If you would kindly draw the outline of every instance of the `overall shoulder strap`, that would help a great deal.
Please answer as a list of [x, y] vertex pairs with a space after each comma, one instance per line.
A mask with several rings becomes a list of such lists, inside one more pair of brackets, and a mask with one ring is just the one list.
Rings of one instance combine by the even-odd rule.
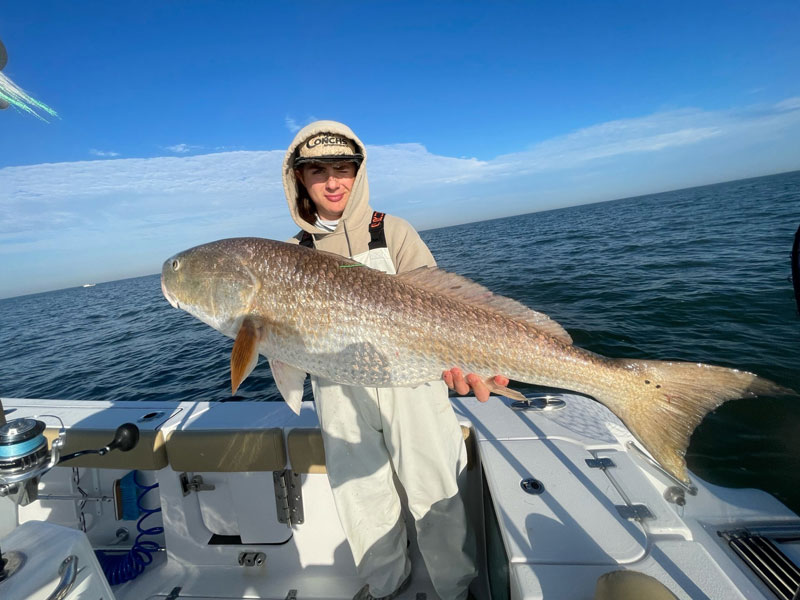
[[374, 211], [369, 227], [370, 236], [369, 249], [372, 250], [380, 248], [386, 248], [387, 246], [386, 238], [384, 228], [385, 213]]
[[313, 238], [312, 234], [306, 231], [303, 231], [299, 243], [301, 245], [309, 248], [313, 248], [315, 247]]

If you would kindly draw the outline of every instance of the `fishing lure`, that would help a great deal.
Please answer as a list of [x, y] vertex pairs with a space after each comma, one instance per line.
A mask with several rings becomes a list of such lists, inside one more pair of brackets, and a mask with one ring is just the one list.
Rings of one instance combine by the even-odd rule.
[[[46, 119], [40, 113], [40, 111], [54, 117], [58, 117], [57, 112], [45, 104], [33, 98], [18, 86], [9, 78], [1, 72], [0, 73], [0, 110], [13, 106], [18, 109], [33, 115], [46, 123]], [[8, 60], [7, 50], [0, 39], [0, 71], [4, 68]]]

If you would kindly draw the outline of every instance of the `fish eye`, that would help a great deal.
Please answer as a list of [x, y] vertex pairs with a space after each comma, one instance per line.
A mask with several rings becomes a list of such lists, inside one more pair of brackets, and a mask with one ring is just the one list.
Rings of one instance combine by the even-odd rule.
[[179, 269], [180, 265], [180, 263], [178, 259], [173, 259], [171, 264], [173, 271], [177, 271]]

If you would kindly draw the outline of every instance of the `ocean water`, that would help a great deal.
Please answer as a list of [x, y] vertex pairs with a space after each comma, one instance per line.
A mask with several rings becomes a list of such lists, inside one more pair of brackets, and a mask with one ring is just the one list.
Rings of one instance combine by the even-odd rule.
[[[607, 356], [697, 361], [749, 370], [800, 391], [800, 322], [790, 280], [790, 250], [800, 219], [800, 173], [796, 172], [543, 212], [421, 232], [442, 267], [474, 279], [498, 293], [514, 298], [558, 320], [573, 336], [575, 344]], [[162, 296], [157, 275], [0, 300], [0, 397], [130, 401], [230, 399], [228, 367], [232, 341], [167, 303]], [[687, 458], [692, 471], [715, 484], [766, 489], [800, 514], [800, 399], [763, 398], [728, 402], [706, 418], [693, 435]], [[264, 359], [239, 390], [238, 398], [271, 401], [280, 399]]]

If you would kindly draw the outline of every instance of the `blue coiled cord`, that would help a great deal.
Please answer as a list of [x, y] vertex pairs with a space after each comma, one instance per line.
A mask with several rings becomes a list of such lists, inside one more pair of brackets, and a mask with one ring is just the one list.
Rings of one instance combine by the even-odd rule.
[[160, 549], [159, 543], [149, 540], [142, 541], [143, 536], [154, 536], [163, 533], [163, 527], [159, 526], [144, 529], [142, 523], [151, 515], [161, 511], [161, 507], [154, 509], [147, 509], [142, 506], [142, 502], [146, 494], [153, 489], [158, 487], [158, 483], [149, 486], [140, 484], [135, 478], [138, 471], [134, 471], [133, 480], [137, 487], [143, 491], [138, 495], [137, 504], [141, 515], [136, 524], [138, 534], [132, 547], [126, 551], [107, 551], [99, 550], [95, 552], [101, 567], [111, 586], [126, 582], [138, 577], [153, 560], [152, 554]]

